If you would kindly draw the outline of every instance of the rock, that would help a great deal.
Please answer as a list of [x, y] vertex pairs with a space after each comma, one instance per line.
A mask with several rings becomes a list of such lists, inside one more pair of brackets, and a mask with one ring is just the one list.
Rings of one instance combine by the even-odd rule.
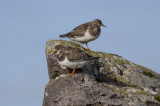
[[[46, 49], [46, 54], [48, 66], [48, 72], [50, 80], [46, 86], [44, 94], [43, 106], [160, 106], [160, 74], [156, 73], [149, 69], [131, 62], [125, 59], [120, 56], [113, 54], [106, 53], [100, 52], [91, 52], [85, 49], [80, 47], [76, 43], [63, 40], [51, 40], [47, 42]], [[55, 45], [59, 44], [64, 46], [68, 46], [81, 49], [91, 55], [97, 57], [101, 57], [96, 60], [91, 62], [85, 66], [81, 69], [77, 69], [74, 75], [70, 77], [65, 75], [73, 70], [67, 69], [62, 69], [57, 62], [56, 57], [54, 50]]]

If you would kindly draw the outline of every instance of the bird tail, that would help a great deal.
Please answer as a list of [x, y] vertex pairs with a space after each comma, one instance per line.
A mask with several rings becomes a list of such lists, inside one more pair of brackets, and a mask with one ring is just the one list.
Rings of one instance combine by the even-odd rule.
[[99, 57], [93, 57], [92, 60], [95, 60], [101, 58]]
[[93, 57], [88, 59], [86, 60], [96, 60], [100, 58], [101, 57]]
[[67, 33], [67, 34], [60, 35], [60, 38], [64, 38], [69, 37], [69, 34], [71, 33]]

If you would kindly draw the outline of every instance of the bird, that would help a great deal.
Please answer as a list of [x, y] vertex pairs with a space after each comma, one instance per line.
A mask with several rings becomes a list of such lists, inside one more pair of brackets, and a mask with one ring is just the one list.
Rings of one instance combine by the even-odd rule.
[[66, 68], [73, 69], [72, 73], [69, 73], [68, 76], [72, 76], [75, 72], [76, 68], [81, 68], [87, 64], [89, 63], [87, 62], [95, 59], [98, 59], [98, 57], [94, 57], [90, 55], [85, 52], [78, 49], [79, 48], [65, 47], [61, 45], [56, 45], [55, 47], [55, 51], [57, 59], [58, 62], [61, 68]]
[[74, 41], [78, 42], [81, 47], [82, 47], [81, 43], [85, 43], [87, 47], [88, 50], [92, 51], [88, 46], [88, 42], [92, 41], [98, 38], [101, 32], [101, 28], [100, 28], [101, 26], [106, 27], [108, 26], [103, 25], [101, 20], [100, 19], [96, 19], [91, 22], [88, 22], [78, 26], [75, 28], [70, 32], [66, 34], [60, 35], [60, 38], [68, 38], [72, 40], [73, 41]]

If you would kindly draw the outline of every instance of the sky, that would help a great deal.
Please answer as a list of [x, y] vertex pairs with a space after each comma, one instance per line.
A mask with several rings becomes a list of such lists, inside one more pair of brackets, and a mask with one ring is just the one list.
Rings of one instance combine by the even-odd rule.
[[[128, 60], [132, 62], [149, 68], [158, 73], [160, 73], [160, 12], [160, 0], [0, 0], [0, 69], [0, 106], [41, 106], [43, 101], [44, 92], [45, 86], [49, 80], [48, 75], [46, 58], [45, 53], [45, 48], [47, 40], [56, 39], [60, 39], [59, 35], [67, 33], [77, 26], [86, 22], [91, 21], [95, 19], [101, 19], [103, 23], [107, 28], [102, 27], [100, 37], [96, 40], [89, 43], [88, 44], [91, 50], [98, 51], [115, 54], [119, 55]], [[70, 39], [63, 39], [66, 40]], [[86, 47], [85, 45], [82, 46]]]

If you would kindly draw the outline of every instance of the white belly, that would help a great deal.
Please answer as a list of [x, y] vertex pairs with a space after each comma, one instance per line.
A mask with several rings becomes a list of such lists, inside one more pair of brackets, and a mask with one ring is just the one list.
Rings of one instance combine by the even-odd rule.
[[88, 30], [84, 33], [84, 35], [85, 36], [81, 37], [70, 38], [71, 40], [79, 42], [84, 43], [91, 41], [92, 41], [98, 38], [100, 34], [96, 35], [98, 36], [93, 36], [90, 34]]
[[64, 61], [58, 61], [58, 62], [62, 68], [66, 67], [67, 68], [73, 68], [71, 69], [76, 68], [80, 68], [84, 66], [87, 62], [87, 61], [74, 62], [70, 62], [67, 58], [66, 56]]

